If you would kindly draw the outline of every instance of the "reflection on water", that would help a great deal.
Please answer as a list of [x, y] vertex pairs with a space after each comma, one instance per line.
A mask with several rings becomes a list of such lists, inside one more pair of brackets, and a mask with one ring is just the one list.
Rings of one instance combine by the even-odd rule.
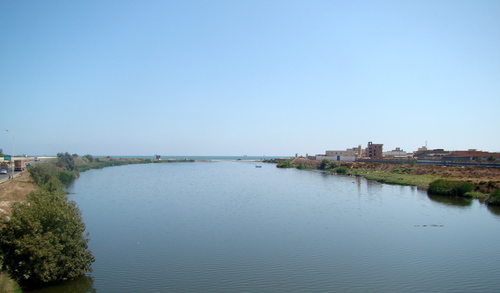
[[64, 282], [50, 287], [34, 291], [28, 291], [34, 293], [69, 293], [67, 292], [76, 293], [92, 293], [97, 292], [93, 285], [94, 282], [92, 277], [86, 276], [77, 279], [73, 281]]
[[444, 195], [438, 195], [428, 194], [428, 198], [435, 202], [440, 203], [446, 205], [460, 207], [467, 207], [471, 206], [473, 202], [473, 198], [469, 197], [448, 196]]
[[500, 216], [500, 206], [498, 205], [487, 205], [488, 210], [493, 214], [499, 216]]
[[498, 289], [500, 258], [493, 243], [500, 243], [500, 233], [484, 233], [484, 231], [498, 231], [500, 220], [475, 201], [465, 198], [430, 196], [416, 188], [383, 184], [357, 177], [341, 176], [315, 171], [276, 168], [274, 164], [263, 164], [261, 169], [248, 162], [212, 162], [138, 165], [122, 166], [84, 172], [71, 189], [70, 198], [78, 203], [90, 235], [89, 247], [95, 255], [94, 271], [83, 285], [75, 282], [74, 287], [58, 287], [44, 292], [376, 292], [490, 292]]

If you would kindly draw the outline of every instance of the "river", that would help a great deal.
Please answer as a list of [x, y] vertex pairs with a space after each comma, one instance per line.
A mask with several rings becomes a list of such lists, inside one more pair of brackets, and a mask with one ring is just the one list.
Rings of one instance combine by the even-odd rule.
[[83, 172], [70, 189], [70, 198], [78, 204], [91, 239], [89, 245], [95, 256], [94, 271], [84, 278], [36, 292], [491, 292], [500, 290], [500, 255], [497, 250], [500, 239], [500, 212], [474, 200], [429, 196], [425, 192], [412, 187], [382, 184], [360, 178], [334, 175], [317, 171], [275, 168], [275, 164], [239, 161], [235, 162], [209, 162], [132, 165]]

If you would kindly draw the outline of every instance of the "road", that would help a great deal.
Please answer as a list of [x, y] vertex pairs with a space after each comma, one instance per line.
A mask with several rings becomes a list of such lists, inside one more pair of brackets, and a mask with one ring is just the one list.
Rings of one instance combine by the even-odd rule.
[[[12, 170], [10, 167], [7, 169], [8, 173], [6, 174], [0, 174], [0, 183], [2, 183], [5, 181], [7, 181], [12, 174]], [[43, 158], [39, 160], [41, 161], [37, 161], [35, 162], [33, 157], [30, 157], [25, 159], [29, 162], [26, 163], [32, 165], [42, 162], [42, 161], [47, 159]], [[25, 168], [25, 171], [15, 171], [14, 173], [14, 177], [17, 177], [21, 172], [25, 172], [26, 170]]]

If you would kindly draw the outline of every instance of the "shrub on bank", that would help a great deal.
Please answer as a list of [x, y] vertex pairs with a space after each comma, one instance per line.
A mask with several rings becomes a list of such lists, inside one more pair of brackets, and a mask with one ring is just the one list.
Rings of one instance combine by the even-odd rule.
[[326, 170], [333, 169], [337, 167], [338, 167], [338, 162], [329, 160], [327, 159], [323, 159], [319, 167], [320, 170]]
[[454, 181], [443, 179], [439, 179], [434, 181], [429, 184], [428, 193], [433, 194], [439, 195], [460, 196], [464, 196], [467, 192], [471, 192], [474, 187], [472, 183], [459, 181]]
[[338, 174], [347, 174], [349, 170], [350, 169], [344, 166], [339, 167], [335, 168], [332, 170]]
[[29, 167], [28, 170], [29, 173], [34, 182], [40, 187], [42, 187], [48, 183], [53, 179], [58, 177], [58, 172], [57, 168], [53, 165], [49, 163], [40, 163]]
[[26, 203], [15, 203], [11, 219], [2, 222], [3, 227], [0, 231], [0, 251], [2, 251], [3, 260], [2, 269], [9, 273], [11, 277], [24, 287], [28, 288], [37, 286], [44, 283], [71, 280], [84, 275], [87, 271], [91, 271], [91, 264], [94, 258], [87, 245], [88, 240], [83, 235], [85, 228], [80, 212], [75, 203], [71, 201], [61, 192], [49, 192], [45, 190], [39, 190], [28, 195]]
[[492, 205], [500, 205], [500, 189], [499, 189], [490, 194], [491, 195], [487, 198], [486, 203]]
[[463, 195], [466, 197], [480, 198], [484, 198], [485, 196], [486, 195], [480, 192], [474, 191], [470, 191], [472, 192], [467, 192]]
[[279, 168], [292, 168], [296, 166], [292, 164], [291, 165], [291, 160], [287, 160], [285, 161], [279, 162], [276, 167]]
[[60, 170], [58, 173], [58, 179], [60, 180], [62, 184], [67, 186], [73, 182], [77, 177], [78, 179], [78, 172], [74, 171]]
[[296, 168], [300, 170], [307, 169], [312, 169], [312, 167], [306, 165], [301, 163], [302, 164], [297, 165]]

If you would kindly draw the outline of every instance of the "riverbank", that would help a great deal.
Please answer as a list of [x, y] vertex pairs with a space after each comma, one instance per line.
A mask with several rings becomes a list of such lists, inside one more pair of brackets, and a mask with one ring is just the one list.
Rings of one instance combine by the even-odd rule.
[[[438, 179], [445, 179], [457, 181], [463, 181], [473, 183], [475, 191], [485, 194], [490, 193], [500, 188], [500, 168], [474, 167], [458, 167], [427, 165], [376, 163], [366, 162], [335, 162], [335, 167], [325, 170], [347, 175], [364, 177], [370, 180], [375, 180], [379, 182], [392, 184], [416, 186], [421, 189], [428, 189], [429, 184]], [[297, 158], [290, 161], [291, 167], [298, 167], [314, 169], [320, 169], [321, 165], [321, 161], [310, 160], [305, 158]]]

